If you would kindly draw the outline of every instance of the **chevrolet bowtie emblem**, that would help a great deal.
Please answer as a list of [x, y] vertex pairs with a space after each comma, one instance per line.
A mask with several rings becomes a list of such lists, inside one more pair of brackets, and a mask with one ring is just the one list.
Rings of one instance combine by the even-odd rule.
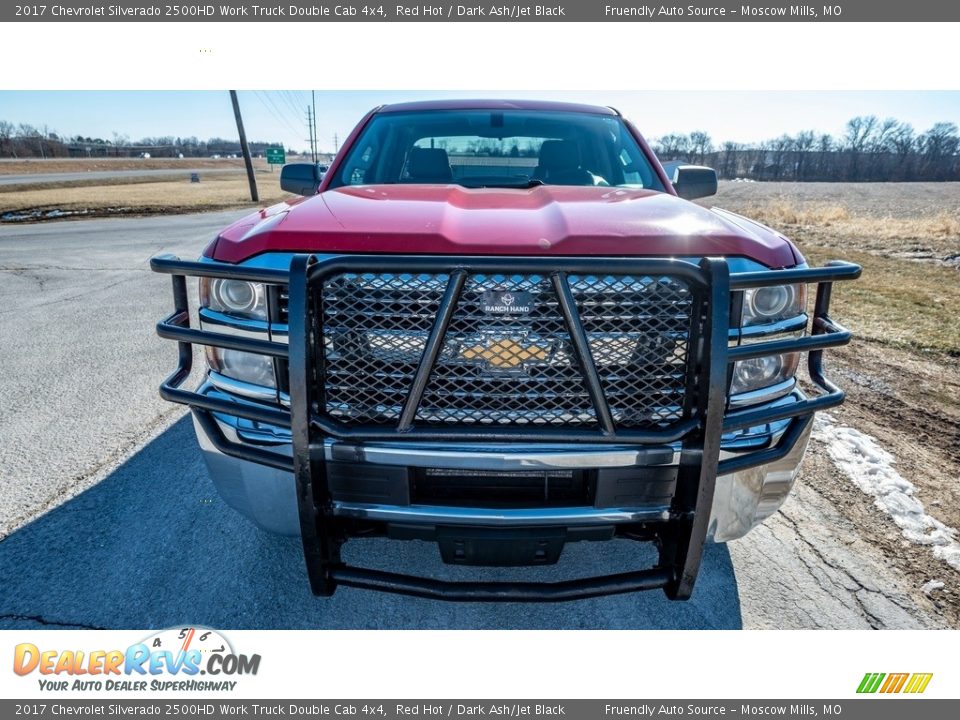
[[549, 349], [535, 345], [522, 345], [510, 339], [500, 339], [488, 345], [478, 345], [461, 350], [460, 356], [468, 360], [483, 359], [495, 368], [514, 368], [529, 360], [544, 360], [548, 357]]

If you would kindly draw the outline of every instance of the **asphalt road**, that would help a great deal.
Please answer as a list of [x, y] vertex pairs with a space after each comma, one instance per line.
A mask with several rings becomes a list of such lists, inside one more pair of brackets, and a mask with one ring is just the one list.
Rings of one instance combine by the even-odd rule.
[[0, 174], [0, 186], [7, 185], [26, 185], [54, 183], [100, 181], [98, 180], [181, 176], [187, 179], [191, 173], [210, 174], [239, 173], [244, 172], [244, 168], [173, 168], [130, 170], [89, 171], [83, 172], [48, 173], [7, 175]]
[[[707, 548], [693, 600], [674, 604], [655, 592], [552, 605], [450, 604], [344, 589], [327, 601], [309, 594], [298, 540], [272, 536], [249, 525], [220, 500], [206, 475], [185, 411], [159, 400], [155, 387], [176, 361], [174, 344], [156, 339], [152, 327], [170, 308], [169, 279], [149, 272], [147, 260], [161, 250], [191, 257], [237, 212], [138, 219], [94, 220], [0, 227], [0, 606], [0, 628], [31, 627], [160, 628], [186, 622], [229, 628], [804, 628], [936, 627], [943, 623], [916, 604], [904, 582], [826, 499], [804, 484], [781, 513], [741, 541]], [[369, 540], [347, 545], [346, 560], [405, 572], [465, 577], [475, 570], [442, 566], [434, 545]], [[649, 562], [650, 554], [641, 544], [620, 543], [568, 545], [559, 565], [532, 574], [554, 578], [620, 571]], [[519, 577], [525, 570], [482, 570], [485, 578]], [[812, 469], [825, 462], [815, 447], [806, 461]]]

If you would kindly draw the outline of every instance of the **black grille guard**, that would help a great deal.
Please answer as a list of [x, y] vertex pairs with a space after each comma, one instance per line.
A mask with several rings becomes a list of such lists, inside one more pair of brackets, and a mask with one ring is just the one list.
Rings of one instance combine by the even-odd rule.
[[[689, 599], [698, 573], [717, 477], [784, 458], [812, 421], [814, 412], [841, 404], [845, 393], [823, 374], [823, 350], [850, 342], [851, 332], [828, 317], [833, 282], [859, 278], [860, 266], [835, 260], [822, 267], [730, 274], [724, 258], [704, 258], [698, 266], [681, 260], [401, 256], [342, 256], [319, 261], [312, 255], [295, 255], [289, 270], [257, 269], [223, 263], [183, 261], [169, 254], [151, 258], [151, 270], [173, 276], [174, 312], [156, 325], [159, 337], [178, 341], [179, 365], [159, 388], [165, 400], [188, 405], [219, 451], [237, 458], [294, 473], [303, 545], [310, 586], [316, 595], [329, 596], [341, 585], [436, 599], [467, 601], [561, 601], [660, 588], [672, 599]], [[652, 569], [558, 582], [453, 582], [346, 566], [339, 551], [348, 534], [340, 518], [334, 515], [326, 477], [324, 439], [357, 441], [522, 441], [574, 443], [660, 444], [681, 441], [680, 463], [670, 517], [659, 533], [659, 561]], [[424, 426], [414, 419], [464, 282], [469, 273], [536, 273], [549, 277], [599, 426], [595, 429], [468, 426]], [[394, 425], [348, 425], [327, 414], [317, 395], [323, 385], [323, 358], [316, 337], [321, 310], [315, 289], [330, 276], [350, 272], [444, 272], [450, 277], [398, 422]], [[566, 275], [577, 273], [682, 277], [691, 289], [693, 306], [688, 348], [687, 389], [683, 419], [656, 430], [618, 429], [613, 422]], [[190, 328], [187, 276], [235, 279], [289, 287], [289, 345]], [[192, 369], [194, 343], [288, 359], [290, 410], [209, 396], [181, 388]], [[791, 283], [818, 284], [809, 335], [728, 347], [730, 315], [738, 316], [744, 289]], [[726, 392], [734, 361], [799, 351], [808, 352], [808, 373], [821, 394], [786, 405], [726, 412]], [[293, 458], [226, 438], [213, 416], [216, 412], [291, 429]], [[790, 424], [776, 445], [719, 460], [722, 433], [790, 418]]]

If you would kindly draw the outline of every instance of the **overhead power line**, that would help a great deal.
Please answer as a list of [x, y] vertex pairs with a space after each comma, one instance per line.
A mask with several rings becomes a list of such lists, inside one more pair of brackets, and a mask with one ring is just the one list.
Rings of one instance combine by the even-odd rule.
[[279, 98], [283, 100], [291, 110], [295, 116], [299, 116], [300, 112], [299, 108], [303, 106], [304, 103], [298, 101], [291, 91], [277, 91]]
[[258, 99], [278, 123], [285, 126], [295, 137], [299, 137], [301, 132], [298, 128], [299, 122], [295, 124], [288, 119], [286, 113], [282, 112], [269, 95], [258, 91], [254, 91]]

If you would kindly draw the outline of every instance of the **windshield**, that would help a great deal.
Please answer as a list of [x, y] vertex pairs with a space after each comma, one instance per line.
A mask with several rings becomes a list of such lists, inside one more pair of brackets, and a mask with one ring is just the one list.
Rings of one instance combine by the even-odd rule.
[[375, 184], [457, 184], [467, 187], [507, 187], [524, 188], [539, 185], [609, 186], [663, 190], [663, 186], [633, 136], [619, 117], [584, 113], [523, 110], [438, 110], [418, 112], [384, 113], [374, 117], [352, 147], [329, 187]]

